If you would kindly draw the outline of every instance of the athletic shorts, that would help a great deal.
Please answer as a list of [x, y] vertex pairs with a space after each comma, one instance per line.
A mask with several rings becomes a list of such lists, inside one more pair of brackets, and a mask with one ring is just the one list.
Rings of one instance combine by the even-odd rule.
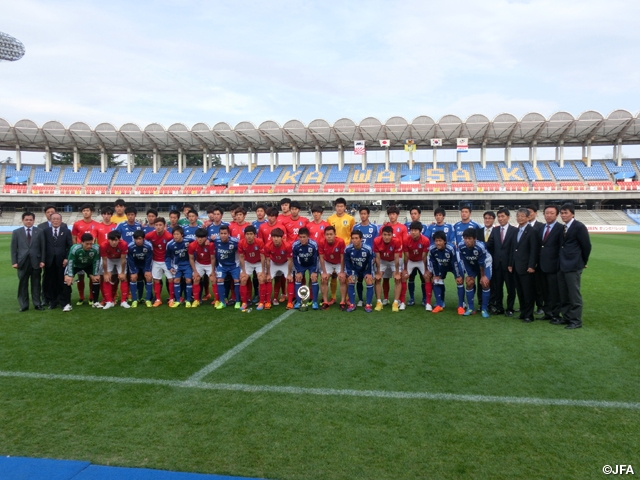
[[86, 275], [85, 269], [81, 268], [73, 268], [72, 270], [68, 264], [65, 268], [64, 276], [74, 277], [76, 275]]
[[[392, 278], [395, 271], [395, 262], [380, 260], [380, 270], [382, 273], [383, 278]], [[403, 263], [399, 261], [399, 272], [403, 272]]]
[[416, 267], [423, 276], [425, 273], [425, 266], [424, 262], [416, 262], [409, 260], [407, 266], [407, 273], [412, 274], [415, 268], [416, 270]]
[[126, 273], [126, 264], [124, 270], [123, 272], [123, 270], [120, 259], [111, 259], [107, 258], [107, 272], [102, 273], [114, 273], [114, 269], [117, 274]]
[[279, 275], [277, 274], [279, 273], [286, 277], [288, 274], [288, 261], [287, 263], [279, 264], [275, 264], [272, 260], [270, 263], [270, 275], [272, 279]]
[[211, 277], [212, 269], [212, 264], [204, 265], [197, 262], [195, 262], [196, 272], [202, 277], [206, 275], [210, 277]]
[[253, 263], [245, 262], [245, 271], [247, 275], [251, 276], [254, 272], [259, 274], [263, 271], [261, 262], [255, 263]]
[[180, 265], [173, 267], [177, 270], [174, 274], [174, 278], [180, 278], [191, 279], [193, 276], [193, 272], [190, 264], [182, 264], [184, 265]]
[[240, 266], [229, 267], [218, 265], [216, 267], [216, 279], [225, 279], [229, 275], [235, 280], [239, 280], [240, 274]]
[[309, 275], [316, 273], [317, 274], [318, 273], [318, 269], [316, 265], [312, 266], [306, 267], [303, 266], [300, 270], [295, 270], [295, 267], [294, 270], [294, 274], [300, 273], [304, 276], [308, 271]]
[[168, 279], [172, 279], [173, 275], [167, 267], [165, 262], [152, 261], [152, 275], [154, 280], [162, 280], [163, 274]]
[[325, 266], [327, 273], [327, 274], [332, 275], [335, 273], [336, 275], [340, 274], [341, 270], [341, 265], [339, 264], [335, 264], [325, 261]]
[[145, 268], [145, 264], [143, 263], [140, 264], [136, 263], [128, 262], [127, 266], [129, 273], [133, 275], [133, 274], [137, 275], [146, 273]]

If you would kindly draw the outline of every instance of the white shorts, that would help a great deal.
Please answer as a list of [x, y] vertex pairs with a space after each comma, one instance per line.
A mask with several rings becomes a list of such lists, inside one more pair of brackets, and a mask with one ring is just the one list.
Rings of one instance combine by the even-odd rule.
[[195, 263], [196, 271], [202, 278], [205, 275], [211, 277], [212, 271], [212, 266], [211, 264], [205, 265], [201, 264], [196, 261]]
[[163, 272], [167, 279], [173, 279], [173, 275], [164, 262], [152, 261], [152, 275], [154, 280], [162, 280]]
[[120, 259], [111, 259], [107, 258], [107, 274], [112, 273], [116, 270], [117, 274], [126, 273], [126, 263], [124, 269], [122, 268], [121, 261]]
[[341, 265], [339, 264], [335, 264], [325, 261], [325, 267], [327, 274], [331, 275], [334, 273], [338, 275], [340, 274], [341, 270]]
[[417, 262], [409, 260], [407, 266], [407, 270], [408, 274], [410, 274], [417, 268], [422, 275], [426, 274], [425, 273], [425, 266], [424, 262]]
[[253, 275], [254, 272], [258, 274], [262, 273], [262, 262], [254, 263], [245, 262], [245, 273], [250, 276]]
[[[395, 261], [390, 261], [380, 260], [380, 269], [383, 278], [392, 278], [395, 271]], [[403, 263], [399, 261], [399, 272], [403, 272]]]
[[270, 275], [272, 279], [274, 278], [280, 273], [286, 277], [288, 273], [288, 263], [278, 264], [271, 262], [270, 265]]

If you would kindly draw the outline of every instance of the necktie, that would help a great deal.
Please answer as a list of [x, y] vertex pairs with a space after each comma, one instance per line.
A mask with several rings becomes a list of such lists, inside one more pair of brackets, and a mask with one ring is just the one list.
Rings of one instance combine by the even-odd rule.
[[518, 233], [517, 240], [519, 243], [520, 241], [520, 240], [524, 231], [524, 228], [520, 228]]
[[54, 229], [54, 237], [57, 238], [58, 236], [58, 229], [56, 229], [58, 228]]
[[501, 227], [501, 243], [504, 243], [504, 240], [506, 227], [502, 226], [504, 227]]
[[27, 239], [28, 245], [30, 245], [32, 236], [31, 235], [31, 230], [29, 227], [27, 230]]
[[567, 227], [568, 226], [564, 225], [564, 235], [566, 238], [567, 228]]
[[549, 234], [550, 230], [550, 226], [549, 223], [546, 227], [546, 229], [543, 239], [543, 241], [547, 241], [546, 240]]
[[484, 235], [485, 239], [485, 243], [488, 242], [489, 237], [490, 233], [490, 230], [487, 228], [485, 228], [485, 233]]

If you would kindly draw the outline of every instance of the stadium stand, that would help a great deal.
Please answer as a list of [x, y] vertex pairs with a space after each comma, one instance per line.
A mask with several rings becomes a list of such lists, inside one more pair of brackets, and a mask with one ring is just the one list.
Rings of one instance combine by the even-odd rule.
[[612, 174], [624, 172], [634, 172], [635, 174], [634, 168], [630, 160], [623, 160], [621, 166], [617, 166], [613, 160], [604, 160], [604, 164], [608, 171]]
[[25, 184], [8, 184], [3, 186], [3, 193], [4, 193], [16, 194], [27, 193], [27, 185]]
[[169, 172], [168, 176], [163, 185], [172, 186], [180, 186], [184, 185], [187, 181], [190, 175], [192, 174], [193, 170], [192, 168], [187, 168], [183, 169], [182, 173], [179, 173], [178, 168], [172, 168]]
[[225, 186], [229, 184], [236, 176], [241, 169], [238, 167], [232, 167], [228, 173], [224, 168], [219, 168], [216, 172], [214, 176], [212, 177], [212, 181], [213, 185], [220, 186], [224, 185]]
[[56, 185], [33, 185], [30, 190], [30, 193], [35, 194], [47, 195], [51, 195], [55, 194]]
[[202, 187], [208, 185], [217, 170], [216, 168], [213, 168], [204, 173], [201, 169], [196, 169], [196, 170], [192, 177], [188, 180], [188, 185], [193, 186], [198, 186]]
[[273, 189], [273, 193], [280, 193], [284, 194], [285, 193], [291, 193], [295, 191], [295, 185], [285, 185], [279, 184], [281, 185], [276, 185]]
[[52, 167], [51, 171], [47, 172], [44, 167], [40, 166], [35, 168], [33, 184], [52, 185], [57, 185], [60, 174], [61, 168], [58, 166]]
[[297, 184], [302, 182], [305, 176], [309, 171], [313, 170], [313, 167], [301, 167], [294, 171], [293, 168], [283, 167], [283, 172], [281, 177], [278, 182], [280, 186], [294, 186]]
[[565, 166], [562, 168], [555, 162], [549, 162], [548, 165], [550, 169], [552, 174], [557, 181], [564, 181], [581, 180], [570, 162], [565, 162]]
[[109, 194], [116, 195], [128, 195], [132, 193], [133, 187], [132, 186], [122, 185], [113, 185], [109, 190]]
[[471, 167], [469, 163], [462, 163], [460, 168], [458, 168], [454, 165], [450, 165], [450, 183], [466, 183], [473, 182]]
[[499, 182], [499, 180], [494, 164], [488, 164], [486, 168], [482, 168], [481, 164], [477, 163], [473, 164], [475, 176], [477, 182]]
[[61, 185], [59, 188], [60, 194], [71, 195], [78, 195], [82, 194], [83, 189], [82, 185]]
[[520, 191], [528, 191], [529, 189], [529, 183], [527, 182], [520, 182], [512, 181], [504, 184], [503, 191], [511, 192]]
[[586, 186], [584, 182], [578, 181], [561, 181], [560, 184], [560, 189], [563, 190], [571, 191], [578, 190], [586, 190]]
[[586, 164], [581, 161], [577, 161], [573, 163], [577, 169], [582, 177], [587, 181], [608, 180], [610, 179], [609, 174], [607, 173], [599, 162], [592, 162], [592, 166], [589, 168]]
[[226, 185], [212, 185], [205, 187], [205, 188], [203, 193], [208, 194], [218, 194], [223, 193], [226, 189]]
[[298, 192], [301, 193], [315, 193], [319, 191], [321, 187], [321, 185], [317, 184], [303, 184], [298, 187]]
[[[397, 173], [397, 167], [391, 164], [389, 170], [384, 169], [384, 165], [380, 165], [378, 170], [374, 178], [374, 183], [379, 184], [386, 184], [391, 183], [395, 184], [398, 178]], [[418, 176], [417, 180], [419, 181], [419, 172], [417, 176]]]
[[135, 187], [134, 192], [135, 194], [148, 195], [156, 194], [160, 193], [159, 190], [160, 187], [156, 185], [152, 186], [141, 186]]
[[135, 185], [139, 178], [143, 168], [138, 167], [132, 169], [131, 173], [127, 173], [127, 169], [123, 168], [118, 168], [115, 175], [114, 186], [119, 185]]
[[20, 172], [16, 170], [15, 165], [7, 164], [5, 171], [5, 182], [10, 179], [13, 178], [20, 180], [19, 182], [10, 182], [13, 183], [22, 183], [27, 181], [30, 176], [32, 167], [29, 165], [23, 165]]
[[430, 183], [447, 182], [447, 173], [448, 169], [446, 164], [444, 164], [437, 168], [433, 168], [430, 166], [426, 166], [425, 175], [425, 182]]
[[327, 184], [342, 184], [343, 188], [348, 181], [350, 172], [350, 167], [345, 165], [345, 167], [340, 171], [336, 165], [330, 167], [328, 174], [324, 177]]
[[100, 186], [95, 185], [91, 186], [89, 185], [84, 188], [84, 193], [86, 194], [90, 194], [99, 195], [106, 194], [108, 189], [108, 184], [104, 185], [98, 185]]
[[535, 191], [547, 191], [556, 190], [557, 186], [555, 182], [551, 181], [535, 181], [533, 182], [532, 183], [532, 189]]
[[546, 163], [539, 162], [535, 168], [531, 163], [527, 162], [523, 162], [522, 165], [529, 179], [533, 181], [552, 181], [552, 178], [550, 174]]
[[63, 174], [61, 184], [66, 186], [73, 185], [84, 185], [88, 172], [88, 167], [83, 167], [79, 168], [75, 173], [71, 167], [63, 168]]
[[279, 166], [275, 167], [273, 172], [270, 171], [270, 168], [266, 167], [263, 170], [261, 174], [256, 181], [256, 185], [270, 185], [272, 186], [276, 184], [281, 173], [282, 173], [283, 167]]
[[400, 167], [400, 183], [419, 182], [421, 181], [422, 165], [416, 164], [410, 169], [407, 164], [402, 164]]
[[[395, 183], [375, 183], [373, 187], [374, 191], [377, 192], [386, 192], [386, 193], [398, 191], [396, 186]], [[419, 186], [419, 183], [415, 185]]]
[[116, 169], [114, 168], [108, 168], [105, 172], [101, 172], [99, 168], [95, 167], [91, 169], [88, 180], [86, 185], [94, 185], [109, 186], [112, 180]]
[[168, 194], [173, 195], [180, 194], [182, 189], [182, 185], [175, 185], [171, 184], [169, 185], [161, 186], [159, 189], [159, 194]]
[[469, 192], [476, 191], [476, 187], [474, 183], [468, 182], [452, 182], [450, 186], [450, 190], [452, 191], [461, 192]]
[[256, 179], [259, 174], [262, 173], [264, 167], [259, 167], [255, 168], [250, 172], [246, 166], [240, 172], [237, 179], [234, 181], [234, 185], [251, 185]]
[[239, 194], [243, 193], [247, 190], [248, 186], [246, 185], [233, 185], [228, 188], [226, 193], [231, 194]]
[[370, 184], [373, 178], [375, 178], [379, 165], [372, 166], [367, 166], [363, 169], [359, 167], [354, 168], [352, 173], [348, 182], [350, 184]]
[[498, 182], [479, 182], [478, 181], [477, 186], [478, 191], [500, 191], [502, 187], [500, 183]]
[[340, 193], [344, 192], [345, 188], [345, 184], [336, 183], [338, 184], [330, 183], [332, 184], [330, 184], [328, 183], [323, 186], [322, 192], [327, 193]]
[[327, 177], [328, 166], [321, 166], [317, 172], [314, 167], [309, 167], [305, 172], [302, 177], [302, 184], [316, 184], [320, 186]]
[[506, 186], [507, 182], [520, 182], [527, 181], [528, 179], [524, 166], [520, 163], [514, 161], [509, 168], [505, 162], [498, 162], [498, 169], [501, 175], [501, 177]]
[[[143, 171], [142, 177], [139, 183], [140, 186], [149, 186], [151, 185], [155, 187], [160, 186], [168, 170], [168, 168], [164, 167], [159, 169], [155, 174], [152, 169], [148, 168]], [[139, 186], [137, 190], [140, 190]]]

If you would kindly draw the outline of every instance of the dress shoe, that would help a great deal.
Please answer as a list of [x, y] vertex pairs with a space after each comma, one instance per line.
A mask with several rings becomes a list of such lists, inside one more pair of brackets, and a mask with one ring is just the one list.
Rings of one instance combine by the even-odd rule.
[[554, 317], [552, 316], [553, 315], [545, 314], [543, 318], [540, 320], [553, 320]]
[[51, 303], [48, 307], [49, 310], [53, 310], [57, 308], [57, 305], [52, 304]]
[[498, 315], [505, 314], [505, 310], [500, 308], [494, 308], [494, 310], [493, 312], [489, 312], [495, 315]]
[[45, 309], [42, 306], [38, 305], [39, 306], [35, 306], [34, 309], [38, 311], [42, 311]]
[[543, 309], [540, 308], [538, 309], [533, 313], [536, 315], [541, 316], [539, 315], [544, 315], [545, 313]]
[[570, 324], [566, 326], [565, 329], [573, 329], [582, 328], [582, 325], [580, 324]]
[[566, 321], [560, 318], [555, 318], [551, 320], [550, 324], [553, 325], [566, 325], [567, 323]]
[[523, 323], [530, 323], [534, 321], [533, 318], [526, 317], [521, 319]]
[[24, 307], [20, 309], [19, 312], [24, 312], [29, 310], [29, 307]]
[[514, 316], [514, 312], [510, 310], [506, 310], [504, 313], [505, 316], [508, 317], [512, 317]]

